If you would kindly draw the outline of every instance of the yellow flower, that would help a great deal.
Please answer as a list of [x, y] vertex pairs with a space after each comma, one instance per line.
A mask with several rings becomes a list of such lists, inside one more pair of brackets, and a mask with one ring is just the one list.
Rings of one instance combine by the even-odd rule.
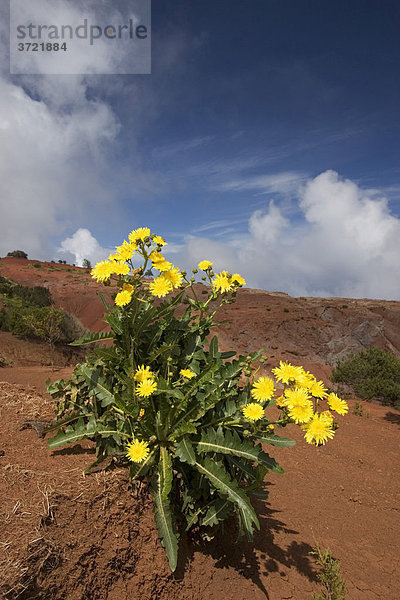
[[219, 291], [222, 293], [230, 291], [233, 289], [233, 286], [230, 279], [226, 271], [224, 271], [221, 273], [216, 275], [214, 280], [212, 284], [215, 290]]
[[125, 291], [126, 291], [132, 294], [134, 290], [133, 286], [131, 284], [125, 283], [123, 286], [122, 290]]
[[348, 411], [349, 410], [348, 405], [345, 401], [341, 399], [334, 393], [330, 393], [327, 398], [327, 399], [330, 409], [336, 412], [340, 415], [345, 415]]
[[322, 381], [314, 381], [309, 388], [311, 395], [315, 397], [320, 399], [324, 398], [328, 395], [325, 387]]
[[155, 235], [153, 238], [153, 242], [158, 245], [163, 246], [163, 245], [167, 245], [165, 241], [161, 236]]
[[166, 260], [164, 256], [160, 253], [155, 251], [150, 254], [150, 258], [152, 262], [154, 268], [161, 271], [165, 271], [170, 270], [173, 266], [170, 262]]
[[139, 463], [148, 457], [149, 453], [149, 446], [147, 442], [137, 440], [133, 440], [127, 447], [127, 451], [126, 456], [130, 461]]
[[134, 243], [128, 243], [128, 242], [124, 240], [123, 244], [120, 246], [115, 247], [117, 252], [114, 256], [113, 254], [115, 260], [124, 261], [125, 261], [131, 258], [137, 249], [137, 245]]
[[334, 420], [332, 414], [328, 410], [320, 413], [320, 420], [325, 422], [329, 425], [332, 425]]
[[292, 389], [286, 389], [284, 393], [286, 400], [286, 406], [291, 409], [295, 406], [306, 406], [309, 401], [309, 395], [307, 390], [303, 388], [296, 388]]
[[260, 419], [264, 416], [264, 410], [262, 406], [260, 404], [256, 403], [251, 403], [242, 407], [242, 410], [244, 418], [249, 421], [256, 421]]
[[141, 420], [144, 415], [145, 411], [143, 408], [141, 409], [140, 409], [138, 417], [138, 420]]
[[309, 422], [301, 427], [305, 432], [305, 439], [307, 443], [311, 444], [320, 445], [324, 445], [328, 439], [334, 437], [334, 431], [331, 427], [331, 424], [326, 421], [328, 420], [324, 417], [321, 418], [317, 412]]
[[274, 386], [274, 382], [271, 378], [267, 377], [261, 377], [256, 381], [255, 381], [252, 387], [251, 394], [252, 398], [260, 402], [270, 400], [272, 397], [275, 390]]
[[113, 266], [113, 272], [119, 275], [125, 275], [129, 274], [130, 270], [130, 266], [125, 263], [123, 263], [115, 262]]
[[136, 371], [135, 375], [134, 375], [133, 379], [138, 382], [142, 382], [147, 380], [150, 379], [154, 379], [155, 377], [154, 373], [151, 371], [149, 366], [147, 366], [141, 365]]
[[300, 373], [299, 369], [303, 370], [301, 368], [282, 361], [280, 361], [280, 366], [272, 369], [272, 373], [273, 372], [277, 380], [283, 383], [288, 384], [290, 380], [294, 380], [298, 377]]
[[162, 277], [169, 281], [173, 287], [174, 288], [176, 288], [180, 286], [183, 280], [183, 277], [181, 273], [177, 267], [172, 266], [169, 270], [163, 272]]
[[111, 275], [114, 271], [114, 263], [107, 261], [101, 261], [95, 265], [95, 266], [91, 271], [91, 276], [98, 281], [105, 281], [109, 279]]
[[184, 377], [188, 379], [190, 379], [196, 376], [196, 374], [192, 371], [189, 369], [181, 369], [180, 372], [180, 374]]
[[313, 414], [313, 405], [311, 401], [307, 401], [304, 405], [294, 405], [289, 408], [289, 416], [297, 423], [307, 423], [312, 418]]
[[137, 395], [144, 398], [148, 397], [153, 394], [156, 390], [157, 389], [157, 385], [155, 381], [151, 379], [146, 379], [138, 384], [136, 388]]
[[214, 263], [207, 260], [203, 260], [198, 264], [198, 268], [204, 271], [208, 270], [213, 264]]
[[145, 227], [141, 227], [131, 232], [128, 237], [130, 242], [133, 243], [137, 242], [138, 240], [142, 240], [142, 242], [145, 238], [150, 236], [150, 229]]
[[315, 382], [316, 382], [316, 378], [312, 374], [307, 371], [305, 371], [302, 367], [298, 367], [299, 373], [296, 377], [295, 380], [295, 385], [303, 388], [310, 389]]
[[132, 296], [132, 292], [126, 291], [128, 290], [123, 290], [116, 295], [115, 302], [116, 305], [121, 307], [128, 304], [131, 300]]
[[173, 288], [171, 282], [166, 279], [161, 275], [152, 281], [149, 285], [149, 289], [152, 295], [158, 297], [163, 297], [167, 295]]
[[238, 274], [233, 274], [231, 280], [232, 282], [237, 284], [238, 286], [242, 286], [246, 284], [246, 283], [245, 279]]

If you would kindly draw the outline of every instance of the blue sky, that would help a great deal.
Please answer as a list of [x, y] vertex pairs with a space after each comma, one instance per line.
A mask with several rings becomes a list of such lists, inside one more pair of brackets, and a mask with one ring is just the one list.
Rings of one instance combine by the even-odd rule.
[[[10, 75], [7, 53], [3, 53], [0, 88], [0, 136], [3, 157], [0, 190], [0, 254], [21, 246], [34, 258], [65, 258], [78, 263], [84, 256], [97, 261], [134, 228], [145, 224], [168, 239], [170, 259], [186, 268], [204, 258], [215, 260], [215, 266], [241, 272], [250, 286], [302, 295], [327, 295], [400, 299], [399, 272], [400, 252], [399, 49], [400, 5], [392, 0], [313, 1], [297, 0], [225, 0], [167, 1], [152, 0], [152, 75], [30, 76]], [[119, 0], [112, 5], [123, 15], [128, 14], [132, 3]], [[3, 29], [8, 21], [6, 3], [1, 5]], [[75, 6], [75, 0], [59, 0], [59, 7]], [[101, 3], [86, 2], [87, 10], [95, 11]], [[6, 29], [1, 37], [8, 44]]]

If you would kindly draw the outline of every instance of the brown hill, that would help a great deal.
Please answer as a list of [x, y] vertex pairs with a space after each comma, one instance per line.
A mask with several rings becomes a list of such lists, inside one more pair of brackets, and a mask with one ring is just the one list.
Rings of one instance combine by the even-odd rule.
[[[400, 355], [400, 302], [362, 299], [301, 297], [295, 298], [283, 293], [243, 288], [239, 290], [236, 304], [224, 307], [219, 314], [222, 320], [226, 318], [231, 321], [221, 326], [218, 335], [223, 346], [233, 348], [239, 352], [246, 353], [263, 347], [274, 364], [282, 358], [298, 363], [328, 365], [333, 365], [337, 359], [368, 346], [373, 345], [392, 350], [395, 354]], [[71, 266], [12, 258], [2, 258], [0, 262], [0, 273], [26, 286], [42, 285], [49, 288], [56, 307], [61, 307], [77, 316], [87, 329], [101, 331], [108, 327], [103, 321], [104, 307], [96, 293], [100, 292], [111, 302], [112, 289], [96, 283], [85, 269]]]

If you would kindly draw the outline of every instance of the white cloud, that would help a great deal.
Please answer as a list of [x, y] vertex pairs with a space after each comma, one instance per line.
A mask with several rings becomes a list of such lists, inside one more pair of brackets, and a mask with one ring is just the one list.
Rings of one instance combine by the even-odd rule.
[[245, 275], [249, 286], [301, 295], [339, 296], [400, 299], [400, 289], [398, 278], [400, 263], [400, 220], [390, 213], [386, 199], [364, 191], [351, 180], [343, 179], [334, 171], [327, 171], [297, 187], [297, 200], [300, 216], [288, 218], [272, 200], [264, 211], [258, 210], [251, 215], [248, 226], [248, 234], [239, 238], [233, 238], [226, 244], [219, 244], [208, 239], [193, 237], [188, 240], [182, 258], [186, 263], [190, 259], [194, 264], [203, 258], [214, 259], [217, 269], [227, 268]]
[[93, 236], [89, 230], [84, 228], [80, 228], [70, 237], [62, 241], [58, 252], [62, 255], [67, 256], [71, 263], [70, 257], [73, 257], [73, 262], [79, 266], [82, 266], [85, 259], [89, 260], [93, 265], [97, 262], [105, 259], [112, 249], [103, 248]]
[[[1, 255], [22, 244], [26, 250], [37, 258], [43, 258], [49, 252], [44, 240], [89, 214], [92, 207], [111, 200], [110, 190], [103, 185], [106, 169], [104, 165], [105, 155], [103, 149], [114, 140], [118, 130], [118, 124], [108, 106], [100, 102], [84, 100], [84, 91], [68, 113], [42, 100], [35, 100], [20, 86], [0, 78], [0, 202], [1, 224], [0, 251]], [[53, 91], [57, 86], [62, 87], [61, 82], [53, 82]]]
[[271, 175], [262, 175], [243, 177], [245, 178], [231, 180], [218, 185], [216, 188], [222, 191], [239, 191], [254, 190], [260, 193], [270, 194], [273, 193], [290, 194], [298, 188], [300, 182], [305, 179], [305, 175], [301, 173], [288, 171]]

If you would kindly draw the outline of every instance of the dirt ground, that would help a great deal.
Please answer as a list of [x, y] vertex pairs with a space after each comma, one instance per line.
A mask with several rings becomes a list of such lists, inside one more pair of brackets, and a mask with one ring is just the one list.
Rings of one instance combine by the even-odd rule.
[[[364, 416], [349, 415], [341, 418], [342, 424], [333, 441], [319, 449], [305, 444], [297, 427], [292, 426], [284, 431], [299, 442], [294, 448], [274, 448], [272, 453], [287, 472], [283, 475], [271, 474], [268, 478], [269, 500], [255, 502], [262, 526], [252, 544], [241, 539], [238, 543], [231, 523], [215, 539], [207, 543], [191, 539], [182, 539], [178, 571], [172, 576], [155, 530], [151, 502], [144, 489], [130, 489], [125, 473], [118, 469], [83, 477], [82, 472], [94, 459], [89, 442], [50, 452], [34, 429], [20, 429], [27, 420], [51, 419], [53, 412], [52, 400], [42, 392], [51, 368], [44, 367], [36, 373], [35, 388], [28, 385], [26, 367], [14, 367], [12, 383], [0, 383], [0, 487], [2, 527], [0, 545], [1, 589], [5, 599], [92, 600], [214, 600], [283, 599], [310, 600], [312, 592], [320, 589], [315, 577], [318, 570], [309, 554], [317, 541], [322, 548], [330, 547], [341, 563], [342, 576], [347, 580], [348, 600], [399, 600], [398, 584], [400, 471], [398, 458], [400, 414], [383, 407], [362, 402]], [[0, 380], [13, 371], [2, 369]], [[56, 379], [68, 370], [52, 372]]]

